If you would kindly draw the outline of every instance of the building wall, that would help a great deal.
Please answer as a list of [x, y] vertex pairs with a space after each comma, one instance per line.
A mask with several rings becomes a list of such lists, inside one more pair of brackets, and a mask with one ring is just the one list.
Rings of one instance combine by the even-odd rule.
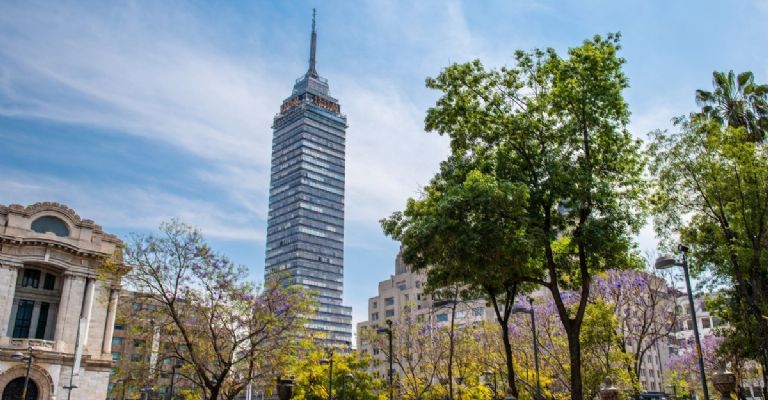
[[[424, 286], [427, 280], [426, 274], [421, 272], [412, 272], [409, 266], [404, 263], [399, 253], [395, 261], [395, 274], [386, 280], [379, 282], [376, 296], [369, 298], [367, 320], [357, 324], [357, 350], [372, 355], [374, 361], [370, 367], [372, 371], [380, 376], [386, 376], [388, 365], [383, 353], [375, 351], [371, 345], [363, 340], [361, 333], [364, 329], [374, 329], [381, 326], [386, 326], [385, 322], [389, 319], [395, 321], [409, 315], [419, 320], [438, 326], [450, 325], [451, 310], [449, 305], [442, 305], [431, 296], [424, 293]], [[457, 305], [456, 314], [456, 325], [462, 325], [472, 324], [492, 318], [492, 312], [486, 306], [483, 300], [461, 302]]]
[[[85, 319], [84, 343], [78, 379], [72, 383], [79, 387], [73, 390], [71, 399], [105, 399], [109, 375], [113, 365], [109, 351], [105, 351], [104, 342], [111, 340], [114, 313], [109, 311], [115, 298], [110, 294], [119, 290], [119, 280], [99, 269], [106, 259], [119, 260], [118, 248], [121, 242], [114, 236], [103, 232], [100, 226], [89, 220], [81, 219], [72, 209], [57, 203], [38, 203], [27, 207], [19, 205], [0, 206], [0, 394], [8, 383], [26, 373], [26, 363], [13, 358], [14, 353], [28, 354], [30, 347], [33, 357], [30, 378], [38, 387], [41, 400], [65, 399], [68, 393], [62, 386], [69, 385], [81, 318]], [[29, 304], [33, 304], [31, 318], [27, 312]], [[49, 316], [43, 317], [47, 306]]]

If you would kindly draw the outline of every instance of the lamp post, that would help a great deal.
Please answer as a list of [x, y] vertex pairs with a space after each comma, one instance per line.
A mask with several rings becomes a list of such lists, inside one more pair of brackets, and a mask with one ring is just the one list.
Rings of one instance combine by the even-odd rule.
[[701, 382], [704, 400], [710, 400], [708, 390], [700, 339], [694, 301], [691, 286], [687, 259], [688, 247], [684, 245], [680, 244], [677, 249], [683, 254], [683, 259], [682, 263], [677, 262], [673, 256], [663, 256], [656, 259], [655, 268], [658, 270], [668, 269], [677, 266], [681, 266], [684, 272], [691, 315], [696, 347]]
[[[169, 392], [167, 398], [168, 400], [172, 400], [174, 397], [174, 389], [175, 377], [177, 368], [179, 368], [183, 365], [181, 360], [177, 358], [176, 357], [173, 365], [172, 368], [172, 373], [170, 379], [170, 385]], [[250, 389], [250, 384], [249, 387]]]
[[[293, 377], [283, 378], [277, 377], [277, 394], [279, 400], [288, 400], [292, 397], [294, 381]], [[263, 392], [262, 397], [263, 399]]]
[[333, 361], [334, 349], [327, 349], [328, 359], [324, 359], [320, 360], [320, 365], [329, 365], [329, 372], [328, 383], [329, 389], [328, 396], [328, 400], [332, 400], [333, 398], [332, 389], [333, 391]]
[[20, 352], [17, 352], [12, 355], [12, 358], [17, 360], [22, 361], [27, 363], [27, 365], [24, 383], [21, 399], [26, 399], [28, 388], [30, 370], [33, 360], [32, 349], [31, 345], [28, 349], [28, 355], [25, 355]]
[[380, 328], [376, 330], [378, 334], [388, 334], [388, 343], [389, 351], [388, 355], [389, 367], [388, 375], [389, 393], [389, 400], [394, 400], [393, 393], [393, 341], [392, 320], [386, 319], [387, 328]]
[[339, 397], [346, 398], [347, 390], [347, 385], [354, 379], [354, 375], [351, 373], [348, 373], [344, 374], [344, 381], [341, 388], [342, 390], [342, 395]]
[[542, 394], [540, 380], [540, 376], [538, 352], [537, 338], [535, 322], [535, 311], [533, 307], [533, 298], [528, 297], [529, 304], [529, 308], [521, 307], [513, 307], [512, 313], [525, 313], [530, 314], [531, 318], [532, 339], [533, 343], [534, 359], [536, 378], [536, 388], [534, 398], [538, 400], [542, 398]]
[[491, 376], [493, 380], [492, 386], [493, 390], [493, 393], [492, 400], [496, 400], [497, 396], [497, 387], [496, 372], [491, 372], [490, 370], [486, 370], [483, 374], [484, 377], [487, 385], [491, 387]]

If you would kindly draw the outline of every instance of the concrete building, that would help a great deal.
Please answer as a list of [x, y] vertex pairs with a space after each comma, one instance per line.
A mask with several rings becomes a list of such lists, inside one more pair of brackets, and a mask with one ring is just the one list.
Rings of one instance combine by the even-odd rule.
[[345, 143], [346, 116], [341, 114], [338, 100], [330, 96], [328, 81], [319, 76], [316, 69], [316, 48], [317, 36], [313, 17], [309, 67], [306, 73], [296, 81], [291, 95], [283, 101], [279, 113], [274, 117], [271, 174], [265, 268], [266, 280], [281, 279], [286, 285], [298, 285], [314, 295], [319, 307], [316, 314], [310, 317], [307, 327], [313, 336], [322, 338], [328, 344], [338, 346], [351, 345], [351, 308], [342, 304], [343, 287]]
[[[452, 302], [447, 303], [424, 293], [424, 286], [427, 280], [426, 274], [422, 272], [413, 272], [403, 261], [399, 253], [395, 260], [395, 274], [386, 280], [379, 282], [376, 296], [369, 298], [367, 320], [357, 324], [357, 350], [371, 354], [376, 362], [372, 363], [372, 367], [379, 376], [386, 376], [387, 370], [384, 354], [379, 352], [363, 339], [361, 333], [365, 329], [374, 329], [380, 326], [385, 326], [386, 319], [399, 320], [407, 314], [415, 318], [420, 322], [424, 322], [437, 326], [441, 326], [450, 324]], [[486, 308], [485, 300], [462, 301], [456, 307], [456, 322], [457, 326], [473, 324], [493, 317], [492, 311]]]
[[102, 231], [101, 227], [90, 220], [82, 219], [71, 209], [61, 204], [45, 202], [25, 207], [20, 205], [0, 206], [0, 391], [3, 399], [21, 395], [27, 364], [13, 357], [14, 353], [32, 354], [28, 399], [45, 400], [66, 399], [68, 394], [64, 386], [78, 386], [72, 390], [71, 398], [82, 400], [102, 400], [106, 397], [107, 387], [112, 366], [111, 346], [116, 307], [120, 290], [119, 280], [109, 277], [100, 268], [107, 260], [119, 262], [119, 238]]

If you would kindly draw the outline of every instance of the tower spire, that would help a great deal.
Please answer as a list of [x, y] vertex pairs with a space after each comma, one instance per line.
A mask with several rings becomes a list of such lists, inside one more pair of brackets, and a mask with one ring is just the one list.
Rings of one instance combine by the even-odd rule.
[[309, 68], [306, 75], [316, 78], [319, 76], [316, 70], [316, 46], [317, 36], [315, 27], [316, 23], [315, 21], [316, 17], [316, 11], [313, 7], [312, 30], [311, 37]]

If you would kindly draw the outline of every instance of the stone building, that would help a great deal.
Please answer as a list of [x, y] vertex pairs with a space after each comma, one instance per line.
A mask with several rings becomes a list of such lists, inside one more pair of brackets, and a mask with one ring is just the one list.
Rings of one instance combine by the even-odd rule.
[[[379, 282], [377, 295], [368, 299], [368, 311], [367, 320], [357, 324], [357, 350], [371, 354], [375, 361], [371, 366], [372, 371], [380, 376], [386, 376], [387, 371], [385, 355], [373, 348], [371, 344], [363, 340], [362, 332], [366, 329], [375, 329], [385, 325], [386, 320], [398, 321], [407, 314], [413, 317], [418, 321], [427, 323], [434, 326], [445, 326], [450, 324], [452, 303], [436, 299], [431, 295], [424, 293], [424, 286], [427, 280], [426, 272], [413, 272], [409, 266], [402, 261], [401, 253], [395, 259], [395, 274], [386, 280]], [[484, 300], [460, 301], [456, 308], [456, 326], [473, 324], [493, 317], [493, 311], [487, 308]]]
[[[112, 367], [111, 344], [116, 307], [120, 290], [119, 279], [112, 278], [100, 268], [107, 261], [119, 261], [120, 240], [115, 236], [103, 232], [101, 227], [90, 220], [82, 219], [71, 209], [61, 204], [45, 202], [25, 207], [20, 205], [0, 206], [0, 391], [3, 399], [19, 397], [28, 364], [13, 357], [14, 353], [33, 354], [29, 377], [28, 399], [55, 400], [68, 398], [66, 386], [78, 386], [71, 391], [71, 399], [88, 400], [104, 400]], [[77, 353], [83, 354], [78, 361]]]

